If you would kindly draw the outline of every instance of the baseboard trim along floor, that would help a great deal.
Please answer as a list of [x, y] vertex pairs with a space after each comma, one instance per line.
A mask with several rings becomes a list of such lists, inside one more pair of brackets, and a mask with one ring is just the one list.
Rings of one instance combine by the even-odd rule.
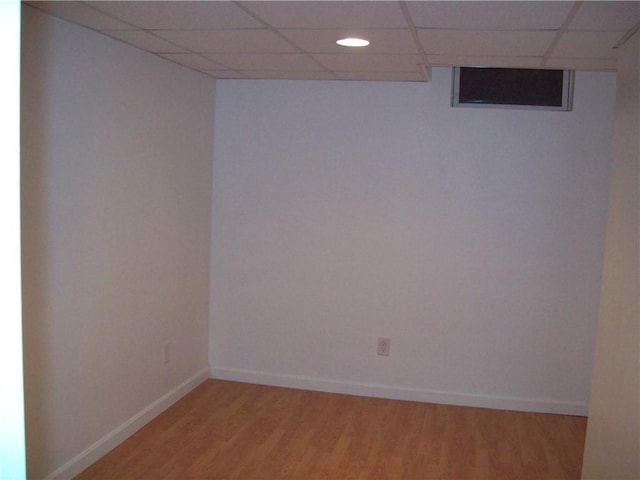
[[522, 398], [451, 392], [446, 392], [376, 384], [353, 383], [337, 380], [271, 373], [230, 368], [211, 368], [211, 378], [249, 383], [326, 392], [357, 395], [391, 399], [474, 407], [510, 410], [517, 411], [582, 416], [588, 416], [588, 407], [587, 403], [559, 401], [554, 399]]
[[47, 476], [44, 480], [66, 480], [74, 477], [144, 426], [185, 395], [204, 382], [209, 377], [210, 369], [205, 367], [165, 394], [141, 410], [126, 421], [91, 445]]

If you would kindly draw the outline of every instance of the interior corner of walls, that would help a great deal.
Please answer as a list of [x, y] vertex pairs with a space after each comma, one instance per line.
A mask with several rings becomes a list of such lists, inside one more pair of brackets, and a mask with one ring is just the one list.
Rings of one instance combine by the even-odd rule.
[[76, 476], [129, 437], [187, 394], [193, 390], [209, 378], [211, 369], [207, 366], [202, 368], [175, 387], [145, 407], [126, 421], [108, 433], [51, 473], [46, 476], [45, 480], [69, 480]]

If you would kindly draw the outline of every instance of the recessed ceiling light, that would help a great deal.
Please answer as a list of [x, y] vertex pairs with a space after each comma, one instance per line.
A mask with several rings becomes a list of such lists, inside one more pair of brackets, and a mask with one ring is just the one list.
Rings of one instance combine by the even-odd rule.
[[352, 37], [348, 37], [350, 38], [345, 38], [341, 39], [336, 42], [339, 45], [347, 47], [363, 47], [369, 45], [369, 41], [364, 39]]

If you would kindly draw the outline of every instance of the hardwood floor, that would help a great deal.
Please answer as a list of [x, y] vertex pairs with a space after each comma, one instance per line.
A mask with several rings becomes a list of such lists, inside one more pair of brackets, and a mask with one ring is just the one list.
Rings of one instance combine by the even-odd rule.
[[212, 380], [208, 380], [77, 477], [78, 480], [99, 479], [305, 479], [456, 479], [554, 480], [579, 479], [586, 426], [586, 417], [526, 413], [350, 396]]

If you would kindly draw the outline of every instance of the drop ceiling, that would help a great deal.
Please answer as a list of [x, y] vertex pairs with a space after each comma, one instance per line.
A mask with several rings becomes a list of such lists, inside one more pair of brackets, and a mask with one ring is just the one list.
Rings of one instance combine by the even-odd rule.
[[[217, 78], [311, 79], [427, 81], [426, 66], [477, 66], [543, 68], [563, 68], [594, 71], [615, 71], [617, 48], [638, 30], [640, 23], [640, 1], [573, 2], [569, 1], [411, 1], [403, 2], [381, 1], [144, 1], [36, 2], [24, 2], [53, 15], [88, 28], [179, 64]], [[334, 41], [346, 36], [360, 36], [372, 42], [368, 47], [353, 49], [337, 46]]]

